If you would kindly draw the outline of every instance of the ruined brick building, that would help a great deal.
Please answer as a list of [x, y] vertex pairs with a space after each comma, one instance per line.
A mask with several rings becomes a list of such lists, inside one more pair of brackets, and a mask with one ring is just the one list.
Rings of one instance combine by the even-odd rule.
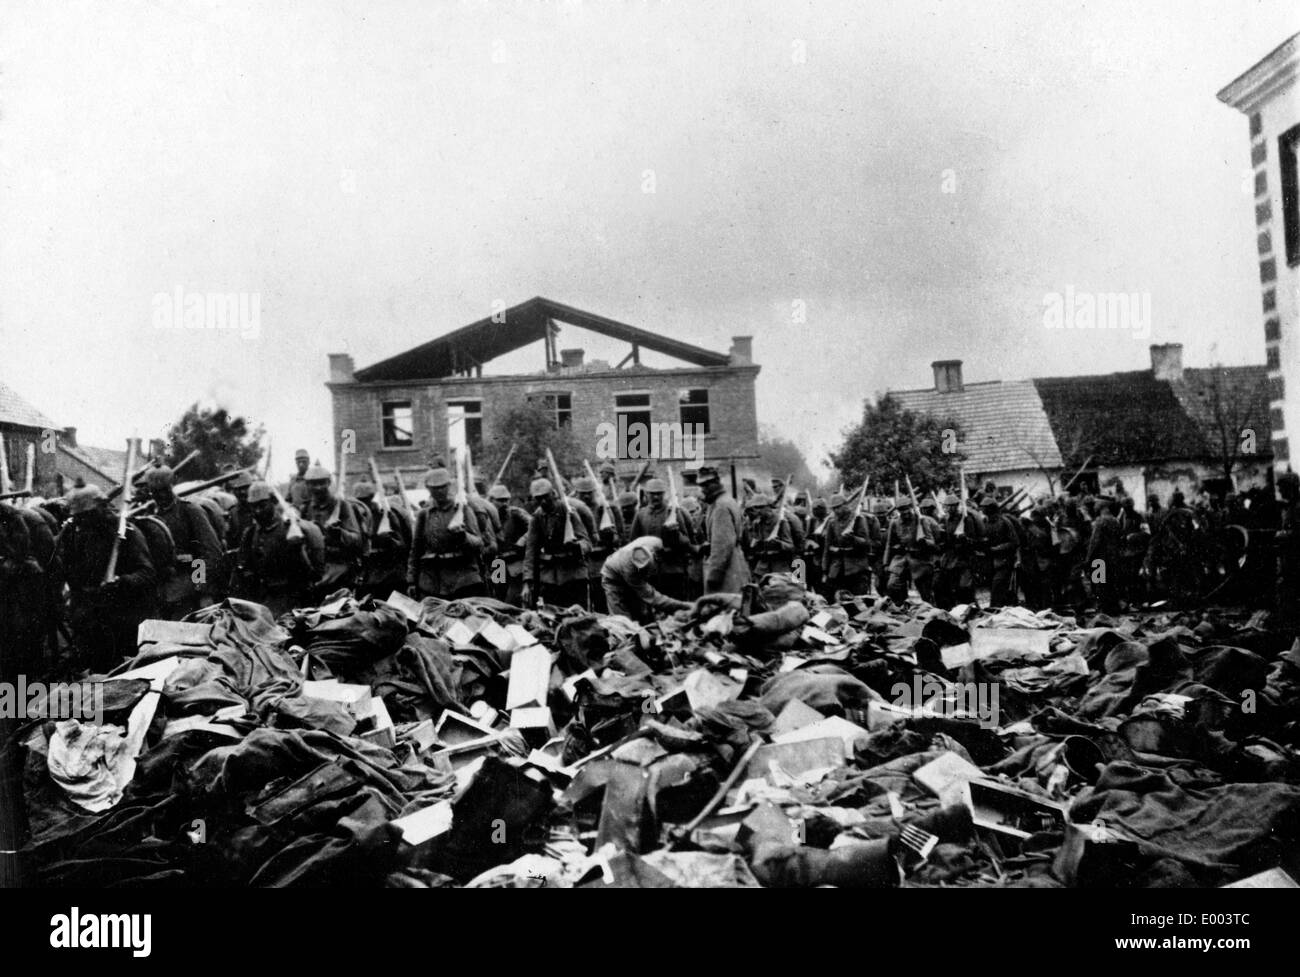
[[[703, 433], [703, 455], [712, 463], [726, 464], [755, 457], [758, 437], [754, 383], [761, 367], [753, 362], [751, 336], [735, 337], [729, 353], [719, 353], [537, 296], [360, 370], [349, 354], [331, 354], [329, 388], [332, 396], [334, 444], [346, 429], [355, 432], [355, 455], [362, 460], [373, 456], [381, 470], [422, 468], [430, 458], [464, 442], [479, 457], [500, 438], [500, 420], [514, 408], [531, 403], [553, 414], [556, 427], [570, 427], [575, 441], [595, 464], [602, 425], [690, 425]], [[561, 323], [626, 342], [630, 348], [621, 362], [586, 361], [582, 348], [558, 348]], [[545, 353], [536, 372], [492, 376], [484, 370], [491, 361], [537, 342]], [[615, 463], [623, 474], [633, 473], [643, 464], [635, 449], [621, 452]], [[653, 368], [640, 363], [643, 349], [672, 358], [681, 365]], [[661, 457], [658, 444], [651, 456]]]

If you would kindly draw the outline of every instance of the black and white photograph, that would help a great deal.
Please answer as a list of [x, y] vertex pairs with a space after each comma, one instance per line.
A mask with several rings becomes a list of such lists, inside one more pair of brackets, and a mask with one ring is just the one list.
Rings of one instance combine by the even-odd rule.
[[[981, 909], [916, 890], [1083, 890], [1067, 926], [1048, 895], [1025, 904], [1024, 926], [1064, 926], [1108, 960], [1144, 950], [1202, 953], [1227, 964], [1274, 938], [1233, 889], [1300, 889], [1300, 469], [1300, 143], [1300, 7], [1292, 0], [368, 0], [5, 2], [0, 7], [0, 882], [53, 907], [17, 942], [134, 961], [179, 938], [211, 889], [230, 919], [316, 905], [421, 914], [419, 895], [367, 905], [378, 889], [868, 889], [877, 927]], [[675, 893], [641, 917], [651, 943], [686, 933]], [[575, 949], [585, 928], [548, 910], [552, 938]], [[465, 893], [441, 894], [438, 913], [484, 913]], [[1008, 918], [977, 937], [991, 949], [1016, 938]]]

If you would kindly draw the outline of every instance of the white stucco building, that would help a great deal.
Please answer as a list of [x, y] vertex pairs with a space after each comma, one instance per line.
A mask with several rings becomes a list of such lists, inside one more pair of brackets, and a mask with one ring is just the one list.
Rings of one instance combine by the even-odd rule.
[[1269, 380], [1270, 419], [1275, 467], [1279, 471], [1293, 469], [1288, 440], [1300, 433], [1300, 274], [1300, 174], [1297, 170], [1297, 151], [1300, 146], [1300, 89], [1296, 82], [1300, 53], [1300, 33], [1288, 39], [1254, 66], [1217, 93], [1220, 100], [1248, 117], [1250, 158], [1254, 176], [1254, 207], [1265, 345]]

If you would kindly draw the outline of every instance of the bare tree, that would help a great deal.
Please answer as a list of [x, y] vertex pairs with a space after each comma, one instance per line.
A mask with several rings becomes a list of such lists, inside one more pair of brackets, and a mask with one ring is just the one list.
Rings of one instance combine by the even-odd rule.
[[1066, 478], [1089, 460], [1098, 442], [1091, 424], [1082, 419], [1077, 419], [1070, 426], [1062, 431], [1062, 436], [1056, 438], [1060, 464], [1052, 465], [1047, 454], [1033, 445], [1030, 430], [1019, 431], [1020, 449], [1047, 481], [1050, 494], [1056, 495], [1060, 484], [1060, 491], [1064, 491]]
[[1197, 394], [1198, 418], [1205, 433], [1210, 452], [1229, 484], [1233, 484], [1233, 474], [1242, 464], [1254, 459], [1260, 437], [1268, 437], [1267, 432], [1254, 430], [1260, 420], [1268, 415], [1267, 393], [1262, 385], [1249, 382], [1234, 382], [1230, 371], [1216, 362], [1208, 372], [1208, 381]]
[[1048, 484], [1049, 493], [1054, 496], [1057, 494], [1056, 483], [1061, 470], [1058, 466], [1049, 465], [1048, 460], [1044, 453], [1030, 445], [1027, 438], [1022, 438], [1021, 451], [1030, 459], [1034, 466], [1045, 478]]

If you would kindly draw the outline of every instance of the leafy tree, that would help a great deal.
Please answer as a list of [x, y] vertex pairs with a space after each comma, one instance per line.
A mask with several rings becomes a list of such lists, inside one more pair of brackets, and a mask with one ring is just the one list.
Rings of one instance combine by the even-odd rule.
[[[818, 488], [817, 480], [813, 474], [800, 448], [792, 441], [781, 436], [769, 426], [763, 424], [760, 428], [757, 449], [759, 457], [750, 467], [753, 471], [784, 480], [793, 474], [793, 483], [796, 489], [816, 492]], [[765, 480], [760, 487], [765, 491], [769, 489]]]
[[[567, 478], [575, 478], [583, 474], [583, 458], [570, 427], [555, 427], [555, 412], [539, 402], [530, 402], [511, 410], [502, 417], [498, 435], [491, 443], [484, 446], [483, 456], [475, 459], [475, 464], [489, 480], [493, 478], [514, 443], [515, 451], [509, 466], [502, 479], [517, 497], [526, 495], [537, 460], [545, 457], [546, 449], [550, 448], [563, 475]], [[591, 457], [592, 466], [598, 466], [596, 459]]]
[[845, 432], [843, 446], [830, 454], [832, 464], [839, 470], [846, 485], [855, 489], [870, 475], [872, 495], [891, 493], [896, 480], [905, 492], [907, 476], [918, 493], [958, 486], [959, 464], [965, 459], [959, 450], [962, 431], [956, 422], [905, 409], [894, 397], [886, 394], [875, 402], [865, 401], [862, 422]]
[[199, 453], [184, 469], [179, 477], [183, 480], [204, 480], [221, 474], [226, 464], [234, 464], [238, 469], [255, 465], [262, 459], [263, 449], [260, 442], [265, 433], [261, 425], [252, 430], [245, 418], [231, 415], [225, 408], [202, 408], [196, 403], [188, 408], [180, 419], [170, 427], [163, 457], [164, 463], [174, 466], [196, 449]]

